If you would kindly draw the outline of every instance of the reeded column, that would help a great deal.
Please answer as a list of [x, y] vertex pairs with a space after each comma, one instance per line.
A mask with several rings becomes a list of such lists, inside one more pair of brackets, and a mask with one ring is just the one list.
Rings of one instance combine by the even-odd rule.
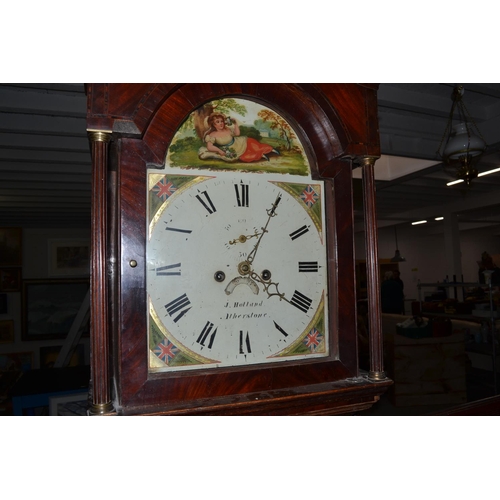
[[90, 338], [91, 352], [92, 403], [88, 415], [103, 415], [113, 411], [113, 406], [111, 401], [110, 366], [110, 342], [108, 300], [107, 257], [107, 185], [108, 149], [112, 133], [100, 131], [88, 131], [88, 136], [91, 144], [92, 162], [92, 197], [91, 214], [92, 218], [91, 239], [91, 275], [90, 318], [91, 334]]
[[383, 347], [381, 313], [380, 294], [380, 281], [378, 259], [378, 239], [376, 205], [374, 173], [374, 165], [378, 157], [368, 156], [362, 158], [362, 176], [364, 212], [367, 279], [369, 330], [370, 367], [369, 378], [375, 380], [387, 379], [383, 367]]

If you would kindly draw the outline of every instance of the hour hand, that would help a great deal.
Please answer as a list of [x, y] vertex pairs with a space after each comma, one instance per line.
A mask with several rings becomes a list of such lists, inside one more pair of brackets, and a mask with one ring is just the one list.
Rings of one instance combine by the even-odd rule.
[[[280, 283], [271, 281], [271, 275], [270, 271], [266, 270], [262, 272], [262, 276], [259, 276], [257, 273], [253, 272], [250, 273], [251, 278], [262, 285], [265, 293], [267, 293], [268, 297], [269, 298], [273, 296], [277, 296], [280, 300], [284, 300], [289, 302], [284, 293], [280, 292], [278, 287]], [[271, 289], [272, 286], [275, 289]]]

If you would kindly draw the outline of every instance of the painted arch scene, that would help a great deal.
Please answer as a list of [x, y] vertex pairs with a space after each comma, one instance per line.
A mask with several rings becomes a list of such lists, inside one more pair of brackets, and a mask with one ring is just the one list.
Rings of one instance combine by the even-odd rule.
[[225, 98], [211, 101], [192, 112], [177, 131], [168, 149], [166, 160], [166, 167], [176, 167], [186, 169], [231, 170], [282, 173], [305, 176], [310, 174], [309, 164], [302, 145], [290, 124], [280, 115], [274, 111], [253, 101], [234, 98]]

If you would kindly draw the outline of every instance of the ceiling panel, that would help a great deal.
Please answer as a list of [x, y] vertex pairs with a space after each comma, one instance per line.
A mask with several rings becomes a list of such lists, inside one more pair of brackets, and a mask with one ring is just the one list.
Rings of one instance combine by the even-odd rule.
[[[60, 226], [90, 227], [91, 161], [86, 131], [86, 98], [83, 84], [0, 84], [0, 209], [1, 225], [29, 227], [37, 226], [56, 227]], [[474, 180], [470, 188], [463, 185], [447, 187], [445, 183], [454, 178], [454, 171], [442, 167], [436, 155], [452, 103], [451, 97], [454, 84], [380, 84], [378, 93], [381, 146], [383, 155], [400, 157], [391, 159], [390, 180], [377, 180], [377, 211], [380, 225], [410, 223], [417, 212], [425, 207], [440, 213], [450, 208], [461, 214], [461, 220], [480, 220], [495, 226], [500, 218], [499, 206], [495, 199], [500, 199], [500, 173]], [[500, 84], [465, 84], [464, 102], [488, 144], [488, 149], [478, 166], [480, 172], [500, 166]], [[413, 159], [413, 167], [409, 171], [398, 162], [409, 158]], [[362, 223], [362, 213], [358, 211], [356, 220]]]

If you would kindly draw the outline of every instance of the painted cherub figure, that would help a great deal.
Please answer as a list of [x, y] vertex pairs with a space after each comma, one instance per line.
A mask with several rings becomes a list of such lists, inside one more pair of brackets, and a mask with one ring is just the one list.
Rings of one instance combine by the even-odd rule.
[[199, 155], [200, 159], [220, 159], [227, 162], [232, 162], [239, 161], [247, 163], [263, 160], [269, 161], [269, 153], [279, 154], [279, 152], [271, 146], [260, 142], [250, 137], [240, 135], [240, 129], [236, 120], [228, 117], [221, 113], [214, 112], [209, 115], [207, 119], [208, 130], [205, 133], [203, 139], [207, 146], [200, 148]]

